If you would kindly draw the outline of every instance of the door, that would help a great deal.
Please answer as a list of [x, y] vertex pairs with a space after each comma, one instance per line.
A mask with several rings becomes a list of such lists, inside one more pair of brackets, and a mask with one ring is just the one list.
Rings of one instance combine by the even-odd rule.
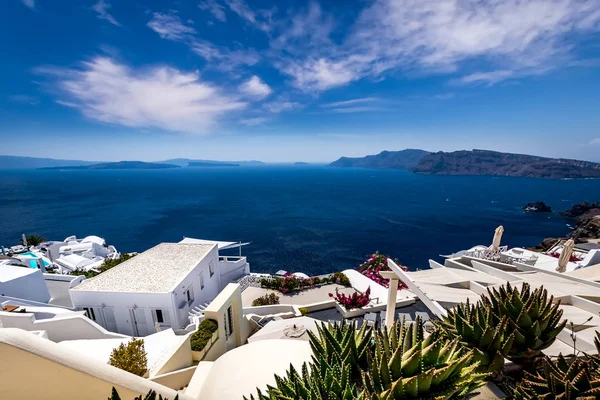
[[105, 307], [103, 311], [105, 324], [105, 328], [109, 331], [114, 332], [118, 332], [117, 327], [116, 321], [113, 308], [111, 307]]
[[141, 308], [134, 309], [130, 309], [130, 315], [133, 328], [134, 336], [140, 337], [141, 336], [146, 336], [148, 332], [147, 327], [147, 323], [145, 313], [145, 309]]

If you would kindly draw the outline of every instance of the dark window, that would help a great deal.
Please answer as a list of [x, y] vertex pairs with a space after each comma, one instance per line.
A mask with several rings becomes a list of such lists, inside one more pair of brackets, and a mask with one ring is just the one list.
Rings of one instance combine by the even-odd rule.
[[160, 323], [164, 323], [163, 314], [162, 310], [156, 310], [156, 322]]
[[95, 313], [93, 308], [84, 308], [85, 313], [88, 318], [94, 321], [96, 321]]
[[228, 326], [229, 334], [230, 336], [233, 332], [233, 322], [232, 307], [230, 306], [227, 311]]

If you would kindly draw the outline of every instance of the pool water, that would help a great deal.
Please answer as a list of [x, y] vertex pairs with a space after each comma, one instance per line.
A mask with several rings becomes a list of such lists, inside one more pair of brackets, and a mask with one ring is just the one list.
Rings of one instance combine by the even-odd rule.
[[[30, 252], [26, 252], [24, 253], [20, 253], [19, 256], [23, 256], [33, 258], [36, 260], [29, 260], [29, 264], [31, 268], [38, 268], [37, 259], [41, 258], [41, 257], [34, 253]], [[42, 258], [43, 265], [47, 267], [51, 264]]]

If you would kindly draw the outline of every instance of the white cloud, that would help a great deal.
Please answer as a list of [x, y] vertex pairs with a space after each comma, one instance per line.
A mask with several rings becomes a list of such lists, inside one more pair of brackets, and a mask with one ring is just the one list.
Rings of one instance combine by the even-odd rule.
[[35, 0], [21, 0], [24, 5], [29, 8], [33, 10], [35, 10], [36, 5], [35, 4]]
[[208, 129], [215, 124], [220, 117], [228, 113], [245, 108], [247, 104], [224, 94], [222, 89], [201, 80], [197, 72], [190, 73], [167, 67], [154, 67], [146, 69], [133, 69], [106, 57], [97, 57], [85, 63], [79, 69], [53, 68], [38, 68], [37, 72], [47, 75], [55, 79], [57, 88], [62, 97], [58, 103], [78, 108], [88, 119], [136, 128], [156, 128], [170, 131], [196, 134], [207, 133]]
[[224, 7], [215, 0], [207, 0], [200, 3], [198, 7], [201, 9], [210, 11], [213, 16], [218, 20], [222, 22], [226, 22], [226, 15], [224, 9]]
[[329, 103], [324, 104], [320, 107], [329, 108], [334, 108], [352, 106], [359, 104], [370, 103], [376, 102], [381, 100], [375, 97], [366, 97], [364, 98], [360, 98], [348, 100]]
[[189, 39], [191, 35], [195, 35], [196, 31], [193, 27], [188, 26], [183, 23], [178, 15], [167, 13], [162, 13], [154, 12], [151, 20], [146, 25], [158, 34], [161, 38], [174, 41], [184, 41]]
[[247, 95], [254, 97], [258, 99], [262, 99], [266, 97], [272, 93], [272, 90], [269, 85], [263, 82], [258, 76], [254, 75], [250, 79], [239, 86], [240, 91], [241, 91]]
[[[304, 43], [310, 50], [300, 58], [285, 59], [277, 65], [280, 70], [293, 78], [294, 85], [305, 91], [320, 91], [346, 85], [361, 78], [380, 79], [387, 74], [399, 73], [420, 74], [462, 74], [465, 66], [484, 65], [485, 70], [465, 75], [463, 82], [485, 82], [489, 84], [526, 75], [541, 74], [570, 64], [576, 56], [571, 38], [584, 33], [600, 31], [600, 3], [596, 0], [493, 0], [471, 1], [441, 0], [376, 0], [361, 13], [347, 36], [336, 43], [321, 40], [322, 46], [311, 46], [312, 40], [304, 37]], [[302, 43], [293, 48], [302, 48]], [[320, 37], [328, 38], [328, 33]]]
[[104, 0], [100, 0], [91, 7], [98, 14], [97, 18], [105, 20], [112, 24], [116, 26], [122, 26], [115, 19], [108, 11], [112, 6]]
[[344, 107], [331, 109], [330, 111], [336, 113], [359, 113], [366, 112], [383, 111], [383, 109], [379, 107], [361, 106], [357, 106], [355, 107]]
[[269, 119], [265, 117], [252, 117], [254, 118], [249, 118], [240, 120], [240, 123], [247, 126], [256, 126], [261, 125], [268, 121]]
[[271, 25], [269, 20], [270, 12], [261, 11], [258, 13], [254, 12], [243, 0], [225, 0], [225, 2], [230, 9], [232, 11], [238, 15], [242, 18], [258, 28], [263, 31], [267, 32], [271, 30]]
[[198, 38], [196, 30], [192, 27], [185, 24], [177, 14], [171, 13], [153, 13], [153, 17], [146, 25], [161, 36], [161, 38], [186, 44], [193, 52], [202, 57], [216, 68], [225, 71], [232, 71], [238, 67], [244, 65], [255, 65], [260, 59], [257, 52], [252, 49], [237, 50], [233, 50], [223, 47], [217, 46], [205, 40]]
[[264, 108], [268, 111], [274, 113], [279, 113], [296, 109], [300, 108], [301, 104], [297, 102], [287, 101], [274, 101], [264, 105]]
[[600, 145], [600, 138], [593, 138], [590, 142], [589, 144], [592, 145]]

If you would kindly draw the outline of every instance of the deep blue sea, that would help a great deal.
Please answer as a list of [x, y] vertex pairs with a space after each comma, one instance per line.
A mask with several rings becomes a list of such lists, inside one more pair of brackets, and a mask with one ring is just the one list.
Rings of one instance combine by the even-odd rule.
[[41, 235], [49, 239], [61, 240], [70, 235], [99, 235], [124, 252], [143, 251], [161, 242], [178, 242], [184, 236], [216, 240], [253, 242], [243, 250], [255, 272], [273, 272], [283, 269], [315, 274], [356, 267], [367, 254], [377, 251], [396, 257], [411, 269], [427, 268], [429, 259], [441, 260], [438, 254], [447, 254], [479, 244], [490, 244], [496, 227], [501, 224], [505, 227], [503, 244], [514, 246], [537, 245], [544, 237], [568, 234], [570, 221], [555, 214], [526, 214], [519, 209], [528, 202], [543, 200], [558, 212], [567, 209], [574, 203], [600, 200], [600, 180], [543, 180], [519, 178], [414, 175], [406, 171], [332, 168], [323, 166], [257, 166], [253, 167], [220, 167], [165, 170], [75, 171], [41, 170], [0, 170], [0, 245], [15, 245], [23, 233]]

